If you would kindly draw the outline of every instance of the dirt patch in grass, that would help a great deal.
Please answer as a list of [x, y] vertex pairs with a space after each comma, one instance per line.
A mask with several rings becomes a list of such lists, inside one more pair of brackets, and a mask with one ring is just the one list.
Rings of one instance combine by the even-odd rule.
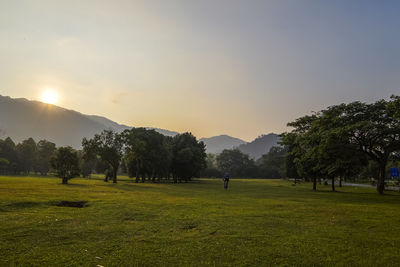
[[88, 201], [61, 201], [56, 204], [56, 205], [60, 207], [69, 207], [80, 208], [87, 207], [87, 205]]

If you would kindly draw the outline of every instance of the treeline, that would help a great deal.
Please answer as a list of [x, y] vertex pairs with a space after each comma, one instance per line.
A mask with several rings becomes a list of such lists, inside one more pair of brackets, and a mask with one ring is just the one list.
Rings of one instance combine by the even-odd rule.
[[356, 102], [332, 106], [318, 112], [300, 118], [288, 124], [293, 130], [283, 135], [282, 143], [288, 149], [287, 162], [287, 168], [293, 174], [305, 179], [311, 179], [313, 183], [313, 189], [316, 191], [317, 179], [322, 178], [331, 179], [332, 190], [335, 191], [335, 178], [346, 179], [368, 172], [377, 178], [377, 191], [382, 195], [389, 166], [399, 159], [400, 153], [400, 96], [393, 96], [388, 100], [381, 100], [371, 104]]
[[133, 128], [120, 133], [106, 130], [90, 139], [83, 138], [81, 151], [77, 151], [69, 147], [61, 147], [57, 148], [55, 144], [45, 140], [36, 143], [32, 138], [27, 139], [16, 145], [10, 138], [0, 141], [0, 173], [5, 174], [27, 174], [33, 172], [45, 175], [51, 172], [62, 178], [63, 183], [67, 183], [69, 179], [81, 175], [85, 177], [89, 176], [92, 172], [105, 174], [105, 181], [111, 180], [116, 184], [118, 173], [125, 173], [134, 178], [136, 182], [149, 180], [153, 182], [164, 179], [176, 182], [188, 181], [197, 176], [206, 166], [206, 156], [204, 143], [199, 141], [190, 133], [179, 134], [174, 137], [165, 136], [155, 131], [142, 128]]
[[188, 181], [192, 178], [199, 175], [201, 171], [206, 167], [206, 160], [205, 146], [203, 142], [199, 141], [190, 133], [179, 134], [173, 137], [165, 136], [155, 131], [144, 128], [132, 128], [119, 134], [111, 131], [104, 131], [100, 134], [96, 134], [93, 139], [88, 139], [84, 138], [82, 142], [83, 150], [83, 160], [88, 165], [93, 164], [99, 160], [107, 166], [105, 181], [110, 179], [117, 183], [117, 173], [121, 169], [131, 177], [135, 177], [137, 182], [144, 182], [145, 180], [158, 181], [162, 179], [171, 179], [175, 182]]
[[56, 146], [54, 143], [44, 140], [42, 140], [37, 143], [31, 138], [23, 141], [21, 143], [15, 144], [13, 140], [9, 137], [4, 140], [0, 140], [0, 174], [29, 174], [31, 171], [43, 175], [47, 175], [51, 168], [50, 160], [56, 150]]
[[231, 177], [240, 178], [275, 178], [277, 179], [286, 177], [286, 163], [287, 149], [282, 146], [271, 147], [269, 152], [257, 160], [250, 158], [249, 155], [243, 153], [238, 149], [225, 149], [219, 154], [207, 154], [207, 167], [203, 170], [201, 175], [202, 177], [213, 178], [223, 177], [224, 173], [228, 172]]
[[375, 178], [371, 181], [377, 180], [377, 192], [383, 193], [386, 179], [389, 173], [389, 167], [398, 166], [400, 162], [400, 96], [393, 96], [388, 100], [381, 100], [371, 104], [356, 102], [332, 106], [313, 114], [301, 117], [293, 122], [288, 123], [288, 126], [293, 127], [292, 131], [281, 135], [280, 146], [274, 147], [266, 154], [257, 160], [253, 160], [247, 155], [236, 149], [226, 150], [217, 155], [207, 154], [207, 167], [202, 173], [202, 177], [222, 177], [227, 170], [232, 177], [248, 178], [285, 178], [300, 179], [313, 182], [313, 189], [316, 190], [317, 182], [323, 180], [329, 180], [335, 192], [335, 181], [338, 180], [341, 187], [342, 181], [354, 181]]

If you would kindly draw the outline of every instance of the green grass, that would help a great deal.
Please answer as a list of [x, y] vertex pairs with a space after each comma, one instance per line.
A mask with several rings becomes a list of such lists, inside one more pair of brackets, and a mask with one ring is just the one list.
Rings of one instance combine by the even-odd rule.
[[[189, 265], [234, 266], [242, 265], [261, 266], [279, 265], [290, 266], [398, 266], [400, 262], [400, 195], [394, 192], [380, 197], [373, 188], [338, 188], [340, 192], [332, 193], [329, 186], [320, 186], [318, 192], [312, 192], [310, 183], [293, 186], [288, 181], [270, 180], [231, 180], [228, 191], [224, 191], [222, 181], [202, 179], [186, 184], [137, 184], [127, 179], [116, 184], [106, 183], [100, 180], [72, 179], [69, 186], [60, 184], [60, 179], [29, 177], [0, 177], [0, 266], [72, 266], [76, 265], [91, 266], [185, 266]], [[55, 206], [61, 200], [77, 201], [82, 200], [88, 201], [89, 206], [84, 208], [72, 208]]]

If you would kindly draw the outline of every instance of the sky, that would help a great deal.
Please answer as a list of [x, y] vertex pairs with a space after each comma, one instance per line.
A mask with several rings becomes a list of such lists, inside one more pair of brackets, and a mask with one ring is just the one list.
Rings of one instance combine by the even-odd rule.
[[132, 126], [150, 126], [182, 132], [189, 131], [199, 137], [227, 134], [249, 141], [262, 134], [287, 131], [287, 122], [331, 105], [358, 100], [372, 102], [400, 92], [400, 1], [360, 1], [262, 0], [214, 0], [104, 1], [100, 0], [36, 1], [0, 0], [0, 94], [40, 101], [42, 93], [50, 88], [59, 94], [57, 105], [84, 113], [104, 116], [117, 122]]

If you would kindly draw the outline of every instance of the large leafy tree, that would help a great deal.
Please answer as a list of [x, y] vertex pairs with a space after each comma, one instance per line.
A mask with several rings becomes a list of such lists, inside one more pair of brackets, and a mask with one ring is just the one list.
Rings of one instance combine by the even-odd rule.
[[237, 149], [225, 149], [216, 157], [217, 165], [219, 170], [223, 173], [227, 172], [233, 177], [253, 177], [257, 176], [257, 168], [253, 159], [250, 159], [248, 155], [243, 153]]
[[59, 147], [54, 154], [51, 159], [51, 163], [52, 167], [56, 170], [58, 177], [62, 178], [62, 184], [68, 184], [68, 180], [74, 177], [79, 176], [79, 160], [77, 152], [70, 147]]
[[291, 145], [290, 154], [294, 156], [294, 160], [299, 173], [304, 176], [321, 175], [332, 179], [332, 185], [334, 191], [334, 176], [353, 176], [367, 161], [364, 155], [377, 164], [379, 170], [377, 190], [381, 195], [384, 190], [387, 164], [391, 158], [397, 157], [400, 150], [400, 118], [399, 114], [400, 100], [398, 96], [392, 96], [390, 100], [381, 100], [371, 104], [355, 102], [333, 106], [312, 116], [305, 116], [288, 125], [295, 128], [292, 132], [285, 135], [283, 142]]
[[9, 160], [5, 158], [0, 157], [0, 173], [7, 173], [9, 164], [10, 164]]
[[149, 156], [148, 157], [149, 146], [148, 129], [140, 127], [142, 128], [133, 128], [129, 130], [125, 130], [122, 134], [123, 139], [125, 144], [125, 160], [129, 177], [136, 177], [136, 182], [139, 182], [141, 176], [142, 178], [142, 182], [144, 182], [146, 174], [146, 168], [149, 164], [147, 163]]
[[33, 169], [35, 162], [37, 154], [37, 151], [36, 142], [31, 138], [28, 139], [23, 141], [16, 146], [16, 149], [18, 157], [18, 163], [19, 171], [23, 172], [27, 174]]
[[46, 175], [49, 171], [51, 166], [50, 162], [51, 158], [54, 153], [56, 149], [56, 145], [54, 143], [44, 140], [42, 140], [37, 143], [37, 151], [34, 168], [36, 173], [38, 172], [42, 175]]
[[379, 167], [379, 173], [377, 187], [377, 191], [381, 194], [383, 194], [386, 175], [386, 168], [390, 158], [396, 155], [400, 150], [400, 119], [398, 110], [400, 98], [393, 96], [389, 101], [381, 100], [371, 104], [367, 104], [359, 102], [354, 102], [344, 106], [343, 111], [338, 117], [344, 124], [340, 129], [342, 135], [347, 135], [351, 143], [358, 147], [358, 150], [366, 154], [369, 158], [377, 163]]
[[213, 177], [222, 177], [223, 174], [218, 170], [217, 166], [216, 155], [214, 154], [208, 153], [206, 157], [206, 168], [201, 172], [201, 176], [210, 178]]
[[138, 128], [133, 128], [129, 130], [125, 130], [122, 135], [125, 145], [125, 161], [129, 176], [131, 177], [135, 176], [137, 183], [141, 177], [144, 183], [146, 176], [154, 182], [158, 177], [159, 181], [163, 177], [169, 177], [172, 155], [171, 145], [172, 146], [171, 138], [161, 134], [152, 129]]
[[342, 112], [342, 105], [334, 106], [320, 112], [317, 120], [314, 121], [309, 132], [314, 132], [319, 139], [318, 145], [315, 147], [314, 151], [317, 162], [316, 167], [323, 176], [331, 180], [332, 191], [335, 191], [335, 178], [339, 176], [341, 185], [342, 178], [356, 175], [367, 163], [366, 156], [361, 152], [357, 150], [357, 146], [351, 143], [347, 135], [341, 133], [343, 126], [343, 121], [337, 118]]
[[257, 162], [259, 165], [260, 170], [260, 174], [262, 177], [273, 178], [282, 178], [286, 176], [286, 164], [287, 148], [282, 146], [273, 146], [267, 154], [263, 155]]
[[198, 142], [195, 136], [190, 133], [183, 133], [175, 136], [172, 141], [172, 164], [171, 168], [175, 184], [179, 180], [189, 181], [193, 177], [198, 176], [202, 170], [206, 168], [206, 158], [205, 145], [202, 141]]
[[292, 158], [295, 165], [298, 175], [306, 180], [311, 178], [313, 182], [313, 190], [316, 190], [317, 182], [317, 178], [322, 176], [318, 166], [317, 147], [320, 142], [320, 135], [311, 129], [313, 124], [318, 118], [318, 114], [314, 114], [310, 116], [305, 116], [297, 119], [293, 122], [287, 124], [294, 128], [292, 132], [283, 134], [282, 139], [282, 144], [288, 148], [288, 156]]
[[0, 140], [0, 158], [6, 159], [8, 163], [6, 165], [8, 166], [3, 170], [6, 172], [12, 173], [16, 173], [18, 169], [18, 157], [15, 144], [10, 137], [8, 137], [4, 140]]
[[120, 134], [116, 133], [111, 130], [105, 130], [101, 133], [95, 135], [92, 139], [88, 139], [84, 138], [82, 142], [83, 151], [86, 159], [93, 158], [97, 156], [101, 158], [102, 161], [106, 162], [109, 166], [109, 171], [108, 169], [110, 175], [106, 175], [105, 181], [108, 181], [109, 177], [111, 176], [113, 183], [117, 183], [117, 175], [120, 164], [122, 157], [122, 151], [123, 143]]

